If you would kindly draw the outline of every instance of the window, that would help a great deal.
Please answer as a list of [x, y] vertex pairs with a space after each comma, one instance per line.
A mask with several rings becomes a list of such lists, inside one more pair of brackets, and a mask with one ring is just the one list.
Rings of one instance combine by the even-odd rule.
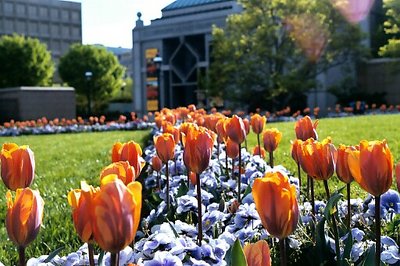
[[80, 20], [80, 13], [75, 11], [74, 10], [71, 14], [71, 20], [74, 22], [79, 22]]
[[13, 32], [14, 30], [13, 20], [7, 19], [5, 19], [5, 26], [4, 24], [6, 32]]
[[36, 22], [29, 22], [28, 27], [29, 29], [28, 34], [37, 34], [38, 32], [38, 23]]
[[23, 21], [17, 21], [17, 27], [16, 31], [20, 33], [25, 33], [26, 31], [26, 23]]
[[69, 38], [70, 36], [70, 30], [68, 26], [62, 26], [62, 36], [65, 38]]
[[59, 29], [60, 27], [57, 25], [52, 24], [51, 27], [51, 36], [59, 36], [59, 32], [60, 34]]
[[13, 7], [14, 9], [13, 4], [14, 3], [6, 2], [4, 6], [5, 9], [4, 10], [5, 14], [13, 14]]
[[56, 20], [60, 19], [59, 18], [59, 10], [57, 9], [52, 8], [51, 11], [51, 19]]
[[37, 9], [38, 10], [37, 6], [28, 6], [28, 13], [30, 17], [37, 17], [37, 11], [38, 13]]
[[49, 30], [49, 25], [45, 23], [41, 23], [40, 26], [40, 34], [44, 36], [48, 36], [50, 35]]
[[39, 12], [39, 16], [43, 18], [47, 18], [48, 16], [48, 8], [46, 7], [40, 7]]
[[25, 5], [21, 4], [17, 4], [16, 7], [16, 11], [17, 15], [21, 16], [25, 16], [26, 14], [26, 9]]
[[66, 10], [62, 10], [61, 13], [61, 19], [64, 21], [69, 21], [69, 12]]
[[80, 28], [78, 27], [73, 27], [72, 30], [72, 37], [76, 38], [80, 38]]

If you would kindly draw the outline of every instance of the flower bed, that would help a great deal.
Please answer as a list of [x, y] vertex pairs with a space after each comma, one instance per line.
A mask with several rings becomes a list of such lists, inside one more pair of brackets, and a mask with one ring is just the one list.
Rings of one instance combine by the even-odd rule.
[[[348, 202], [343, 195], [345, 186], [332, 194], [328, 201], [312, 201], [304, 184], [300, 186], [298, 174], [290, 173], [281, 165], [274, 166], [270, 156], [268, 165], [263, 157], [249, 153], [243, 148], [238, 151], [240, 160], [230, 154], [227, 142], [214, 145], [207, 168], [199, 174], [199, 179], [188, 172], [188, 167], [195, 156], [185, 157], [185, 148], [181, 143], [174, 145], [173, 159], [164, 164], [158, 170], [152, 158], [163, 152], [157, 144], [144, 148], [144, 160], [148, 163], [148, 167], [142, 170], [142, 175], [139, 179], [143, 185], [142, 219], [133, 249], [128, 246], [120, 252], [119, 259], [121, 266], [129, 263], [143, 265], [231, 265], [242, 252], [234, 248], [237, 239], [242, 245], [264, 239], [269, 245], [273, 264], [282, 263], [282, 250], [279, 251], [277, 238], [264, 228], [265, 223], [260, 217], [260, 212], [264, 207], [257, 206], [254, 199], [254, 183], [264, 177], [278, 173], [293, 186], [299, 204], [298, 211], [299, 223], [289, 230], [289, 236], [280, 238], [279, 243], [284, 239], [288, 263], [292, 265], [318, 264], [322, 263], [335, 264], [338, 259], [336, 250], [340, 251], [339, 259], [356, 264], [363, 263], [370, 263], [374, 245], [374, 231], [370, 229], [375, 222], [375, 197], [370, 196], [365, 199], [351, 199], [351, 229], [347, 225]], [[380, 196], [380, 212], [383, 231], [380, 259], [385, 263], [396, 265], [400, 260], [399, 248], [396, 242], [399, 238], [400, 210], [400, 197], [397, 191], [389, 190]], [[47, 255], [30, 259], [27, 265], [76, 265], [89, 264], [88, 249], [86, 244], [76, 252], [63, 257], [56, 256], [49, 260]], [[174, 127], [160, 126], [153, 131], [154, 136], [161, 136], [178, 128], [183, 132], [182, 126]], [[110, 253], [94, 255], [96, 264], [100, 260], [109, 265], [111, 258]], [[195, 240], [199, 235], [199, 206], [197, 197], [200, 191], [201, 197], [201, 210], [202, 239]], [[208, 118], [198, 116], [196, 121], [206, 126]], [[333, 230], [333, 219], [337, 222], [338, 230], [337, 241]], [[202, 190], [197, 189], [200, 182]], [[202, 150], [201, 142], [197, 147]], [[135, 166], [136, 171], [141, 166]], [[265, 191], [266, 196], [271, 191]], [[321, 165], [322, 168], [330, 166]]]

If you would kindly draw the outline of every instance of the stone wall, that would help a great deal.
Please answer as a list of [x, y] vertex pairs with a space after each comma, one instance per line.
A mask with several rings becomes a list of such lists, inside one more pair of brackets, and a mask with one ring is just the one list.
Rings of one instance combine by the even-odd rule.
[[400, 59], [379, 58], [367, 61], [360, 64], [358, 68], [358, 85], [361, 90], [369, 94], [381, 93], [385, 93], [385, 100], [388, 102], [386, 103], [395, 105], [400, 104]]
[[43, 117], [47, 117], [48, 119], [61, 118], [71, 119], [76, 117], [76, 105], [75, 92], [74, 88], [68, 87], [18, 87], [14, 88], [0, 89], [0, 122], [8, 121], [12, 119], [19, 121], [35, 119]]

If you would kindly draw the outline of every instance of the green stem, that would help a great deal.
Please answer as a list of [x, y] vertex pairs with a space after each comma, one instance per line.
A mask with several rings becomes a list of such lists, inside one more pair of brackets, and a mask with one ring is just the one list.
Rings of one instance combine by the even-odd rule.
[[351, 224], [351, 212], [350, 195], [350, 191], [351, 187], [349, 182], [347, 185], [347, 209], [348, 217], [347, 224], [348, 230], [350, 230]]
[[315, 205], [314, 192], [314, 183], [313, 179], [309, 176], [307, 176], [307, 180], [309, 181], [309, 185], [311, 189], [311, 198], [312, 216], [312, 238], [315, 243], [316, 235], [315, 229], [316, 221]]
[[270, 152], [269, 155], [269, 163], [271, 168], [275, 167], [274, 166], [273, 153], [274, 152]]
[[202, 207], [201, 194], [201, 190], [200, 175], [196, 173], [197, 194], [198, 206], [198, 243], [200, 247], [202, 243], [203, 232], [202, 231]]
[[[337, 258], [337, 261], [341, 261], [340, 250], [339, 241], [338, 230], [336, 220], [334, 215], [332, 215], [331, 220], [332, 218], [332, 223], [334, 236], [335, 242], [335, 250]], [[327, 197], [327, 202], [329, 201], [330, 197], [330, 193], [327, 180], [323, 180], [324, 185]]]
[[19, 248], [18, 246], [19, 261], [18, 265], [21, 266], [25, 266], [26, 264], [25, 251], [25, 247], [20, 246]]
[[90, 266], [95, 266], [94, 255], [94, 251], [93, 244], [89, 243], [88, 243], [89, 263]]
[[285, 238], [281, 239], [279, 239], [280, 256], [280, 265], [282, 266], [286, 266], [287, 264], [286, 251]]
[[381, 258], [380, 260], [381, 252], [381, 232], [380, 209], [380, 197], [382, 196], [378, 195], [380, 196], [375, 196], [375, 216], [376, 242], [375, 262], [375, 265], [378, 266], [380, 265]]
[[226, 175], [227, 179], [229, 179], [229, 175], [228, 162], [228, 157], [226, 152], [225, 155], [225, 167]]
[[298, 172], [299, 182], [299, 195], [301, 195], [302, 182], [301, 181], [301, 172], [300, 163], [297, 163]]
[[240, 205], [241, 201], [241, 144], [239, 144], [239, 165], [238, 170], [239, 168], [238, 179], [238, 202]]
[[261, 152], [260, 139], [260, 134], [257, 134], [257, 139], [258, 147], [260, 151], [260, 155], [261, 157]]
[[168, 161], [166, 164], [166, 183], [167, 187], [166, 191], [167, 207], [167, 213], [169, 212], [170, 202], [169, 189], [170, 191], [169, 182], [169, 170]]
[[119, 263], [117, 254], [119, 253], [111, 253], [110, 262], [110, 266], [118, 266]]
[[310, 191], [311, 181], [311, 177], [309, 176], [307, 176], [307, 189], [306, 187], [307, 193], [307, 198], [310, 198]]

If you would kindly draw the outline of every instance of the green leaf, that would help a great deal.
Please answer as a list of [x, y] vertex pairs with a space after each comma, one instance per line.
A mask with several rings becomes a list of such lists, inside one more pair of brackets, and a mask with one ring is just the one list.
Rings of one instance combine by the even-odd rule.
[[185, 181], [181, 180], [181, 182], [179, 183], [181, 183], [177, 193], [177, 196], [175, 197], [180, 197], [186, 195], [189, 190], [189, 189], [186, 184]]
[[237, 238], [232, 248], [231, 260], [230, 265], [233, 266], [247, 266], [247, 264], [245, 256], [240, 242]]
[[62, 250], [66, 247], [62, 246], [58, 248], [49, 254], [49, 256], [45, 259], [44, 263], [50, 263], [52, 259], [62, 251]]
[[250, 185], [248, 185], [243, 195], [243, 198], [247, 196], [248, 194], [252, 192], [252, 189]]
[[178, 238], [179, 236], [177, 232], [171, 222], [171, 220], [170, 222], [167, 218], [168, 223], [171, 228], [171, 229], [173, 232], [175, 237]]
[[348, 236], [346, 240], [345, 241], [344, 251], [342, 260], [343, 264], [341, 265], [351, 265], [351, 258], [350, 258], [352, 246], [353, 246], [353, 239], [352, 234], [350, 229], [348, 235]]
[[336, 206], [338, 201], [342, 198], [343, 198], [343, 194], [339, 193], [334, 193], [329, 200], [325, 208], [324, 215], [326, 219], [326, 220], [330, 221], [329, 220], [334, 213], [336, 213], [337, 209]]
[[363, 266], [375, 265], [375, 244], [373, 244], [366, 252], [366, 254], [364, 260], [358, 265]]

